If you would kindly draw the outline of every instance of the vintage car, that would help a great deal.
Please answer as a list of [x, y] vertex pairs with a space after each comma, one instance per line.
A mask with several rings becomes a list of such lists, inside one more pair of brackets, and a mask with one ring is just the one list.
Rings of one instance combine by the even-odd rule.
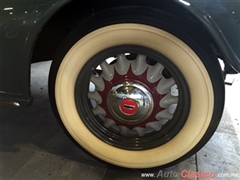
[[[126, 168], [141, 168], [164, 167], [178, 163], [196, 153], [210, 138], [216, 129], [222, 116], [224, 104], [224, 77], [228, 74], [240, 73], [240, 0], [231, 1], [213, 0], [78, 0], [44, 0], [40, 1], [8, 0], [0, 3], [1, 18], [0, 87], [0, 106], [25, 108], [32, 104], [33, 100], [30, 90], [30, 63], [47, 60], [52, 60], [49, 78], [49, 95], [52, 107], [58, 120], [76, 142], [93, 155], [109, 163]], [[226, 66], [223, 70], [220, 65], [220, 60]]]

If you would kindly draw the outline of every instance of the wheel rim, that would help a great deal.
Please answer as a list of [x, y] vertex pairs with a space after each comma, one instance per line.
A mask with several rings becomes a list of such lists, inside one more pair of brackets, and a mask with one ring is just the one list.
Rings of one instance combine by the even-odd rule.
[[175, 65], [160, 53], [146, 47], [134, 45], [123, 45], [109, 48], [98, 53], [89, 60], [82, 69], [78, 76], [75, 91], [75, 98], [77, 110], [83, 122], [90, 131], [98, 138], [111, 145], [122, 149], [133, 150], [145, 150], [160, 146], [173, 138], [181, 129], [185, 123], [190, 109], [190, 96], [187, 84], [181, 73]]

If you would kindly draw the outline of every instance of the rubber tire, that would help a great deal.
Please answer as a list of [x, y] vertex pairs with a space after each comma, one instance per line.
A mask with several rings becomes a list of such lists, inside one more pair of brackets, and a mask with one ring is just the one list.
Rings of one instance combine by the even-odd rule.
[[[59, 50], [55, 57], [50, 71], [49, 86], [49, 93], [52, 106], [57, 117], [76, 142], [93, 155], [109, 163], [119, 166], [129, 168], [148, 168], [160, 166], [163, 168], [180, 162], [191, 156], [204, 146], [214, 133], [220, 121], [224, 105], [224, 84], [220, 66], [215, 55], [210, 47], [199, 34], [195, 34], [191, 27], [187, 28], [180, 20], [167, 14], [160, 12], [150, 12], [144, 8], [124, 8], [118, 9], [110, 10], [90, 18], [75, 28], [70, 34]], [[116, 148], [104, 143], [93, 135], [82, 122], [77, 112], [74, 100], [74, 88], [77, 77], [82, 67], [88, 59], [98, 52], [109, 47], [123, 44], [134, 44], [146, 46], [160, 52], [171, 60], [181, 71], [189, 85], [191, 96], [191, 108], [189, 116], [186, 123], [177, 136], [167, 143], [157, 148], [141, 151], [131, 151]]]

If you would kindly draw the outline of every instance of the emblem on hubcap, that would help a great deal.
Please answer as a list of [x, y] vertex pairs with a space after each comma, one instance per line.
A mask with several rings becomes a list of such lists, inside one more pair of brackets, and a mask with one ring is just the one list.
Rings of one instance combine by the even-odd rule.
[[132, 115], [136, 113], [138, 109], [138, 105], [137, 104], [134, 100], [128, 98], [123, 100], [121, 101], [123, 102], [121, 102], [119, 107], [122, 112], [123, 113], [127, 115]]

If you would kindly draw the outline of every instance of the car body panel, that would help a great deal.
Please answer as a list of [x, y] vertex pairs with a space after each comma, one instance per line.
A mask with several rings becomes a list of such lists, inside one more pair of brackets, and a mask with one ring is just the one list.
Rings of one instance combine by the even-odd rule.
[[214, 39], [216, 43], [220, 49], [224, 57], [236, 71], [240, 72], [240, 0], [231, 1], [231, 0], [227, 1], [215, 0], [203, 0], [199, 1], [195, 0], [174, 0], [179, 4], [180, 4], [187, 9], [197, 17], [202, 23]]
[[[64, 0], [48, 0], [36, 1], [18, 0], [12, 1], [10, 0], [1, 2], [0, 7], [0, 22], [0, 52], [0, 105], [25, 108], [30, 105], [33, 99], [31, 96], [30, 87], [30, 68], [32, 60], [32, 56], [34, 45], [41, 31], [41, 30], [51, 17], [60, 9], [70, 3], [78, 1]], [[231, 1], [209, 0], [204, 0], [200, 1], [194, 0], [153, 0], [149, 1], [145, 0], [134, 0], [130, 1], [124, 0], [120, 1], [104, 0], [92, 0], [94, 1], [79, 0], [77, 4], [87, 3], [92, 5], [92, 11], [91, 15], [99, 13], [107, 8], [129, 5], [134, 6], [142, 6], [147, 3], [149, 3], [148, 7], [158, 9], [164, 10], [164, 4], [172, 5], [173, 4], [180, 8], [184, 9], [197, 19], [210, 35], [217, 45], [221, 55], [225, 61], [229, 63], [234, 70], [240, 72], [240, 26], [239, 22], [240, 18], [239, 10], [240, 6], [240, 0]]]
[[66, 1], [48, 0], [33, 2], [35, 1], [25, 1], [20, 0], [16, 1], [6, 1], [2, 2], [0, 7], [1, 13], [1, 34], [0, 39], [1, 45], [0, 70], [1, 74], [0, 79], [0, 96], [1, 98], [0, 105], [9, 106], [18, 106], [25, 107], [29, 106], [32, 102], [32, 98], [30, 94], [30, 74], [31, 56], [34, 43], [42, 27], [51, 16], [55, 12], [62, 6], [68, 2]]

